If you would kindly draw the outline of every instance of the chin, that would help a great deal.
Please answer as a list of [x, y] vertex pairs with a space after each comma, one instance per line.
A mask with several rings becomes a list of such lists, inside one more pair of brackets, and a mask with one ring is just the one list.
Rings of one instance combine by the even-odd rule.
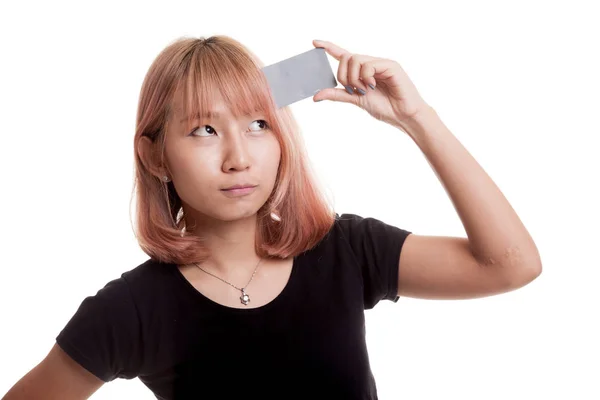
[[226, 198], [226, 197], [207, 198], [199, 199], [199, 205], [194, 202], [187, 203], [189, 208], [193, 209], [195, 214], [202, 218], [206, 218], [218, 221], [230, 222], [250, 218], [254, 218], [258, 212], [269, 198], [262, 193], [255, 193], [252, 195], [259, 195], [254, 198], [247, 198], [239, 200]]
[[214, 212], [207, 214], [214, 218], [223, 221], [230, 222], [249, 218], [253, 218], [257, 213], [260, 207], [253, 207], [249, 205], [245, 206], [240, 206], [239, 204], [229, 206], [221, 205], [217, 209], [217, 207], [212, 210]]

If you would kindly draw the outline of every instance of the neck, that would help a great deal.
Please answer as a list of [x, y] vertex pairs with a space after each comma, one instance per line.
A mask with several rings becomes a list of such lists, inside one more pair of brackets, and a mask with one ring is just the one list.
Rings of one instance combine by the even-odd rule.
[[210, 258], [201, 264], [203, 268], [224, 278], [246, 277], [253, 272], [260, 258], [255, 252], [256, 215], [233, 221], [223, 221], [212, 219], [195, 217], [191, 222], [186, 219], [186, 226], [194, 228], [191, 232], [186, 229], [186, 233], [197, 234], [203, 238], [204, 244], [210, 253]]

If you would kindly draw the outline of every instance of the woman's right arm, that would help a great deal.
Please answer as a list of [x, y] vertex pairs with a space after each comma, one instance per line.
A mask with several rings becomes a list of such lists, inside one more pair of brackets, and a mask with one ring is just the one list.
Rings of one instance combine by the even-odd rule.
[[52, 400], [56, 399], [67, 400], [74, 400], [87, 399], [102, 386], [104, 382], [82, 367], [64, 352], [58, 345], [54, 344], [49, 353], [41, 362], [18, 381], [1, 400], [30, 400], [37, 399]]

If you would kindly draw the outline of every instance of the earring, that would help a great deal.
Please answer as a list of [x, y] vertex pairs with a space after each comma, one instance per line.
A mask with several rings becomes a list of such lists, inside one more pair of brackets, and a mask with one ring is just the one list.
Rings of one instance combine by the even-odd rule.
[[170, 178], [169, 177], [165, 175], [165, 176], [162, 177], [162, 180], [165, 182], [169, 182], [170, 180]]
[[281, 220], [280, 216], [278, 215], [274, 212], [273, 211], [270, 215], [271, 218], [275, 221], [280, 222]]

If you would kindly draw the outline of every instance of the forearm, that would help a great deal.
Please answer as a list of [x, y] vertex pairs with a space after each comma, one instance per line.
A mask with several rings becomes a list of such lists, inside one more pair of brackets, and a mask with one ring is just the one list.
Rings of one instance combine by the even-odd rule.
[[541, 270], [541, 262], [536, 245], [518, 216], [501, 191], [478, 163], [450, 131], [432, 108], [428, 108], [412, 119], [399, 125], [415, 142], [421, 150], [448, 194], [465, 228], [473, 255], [484, 265], [498, 265], [504, 268], [514, 268], [516, 273], [539, 274]]

